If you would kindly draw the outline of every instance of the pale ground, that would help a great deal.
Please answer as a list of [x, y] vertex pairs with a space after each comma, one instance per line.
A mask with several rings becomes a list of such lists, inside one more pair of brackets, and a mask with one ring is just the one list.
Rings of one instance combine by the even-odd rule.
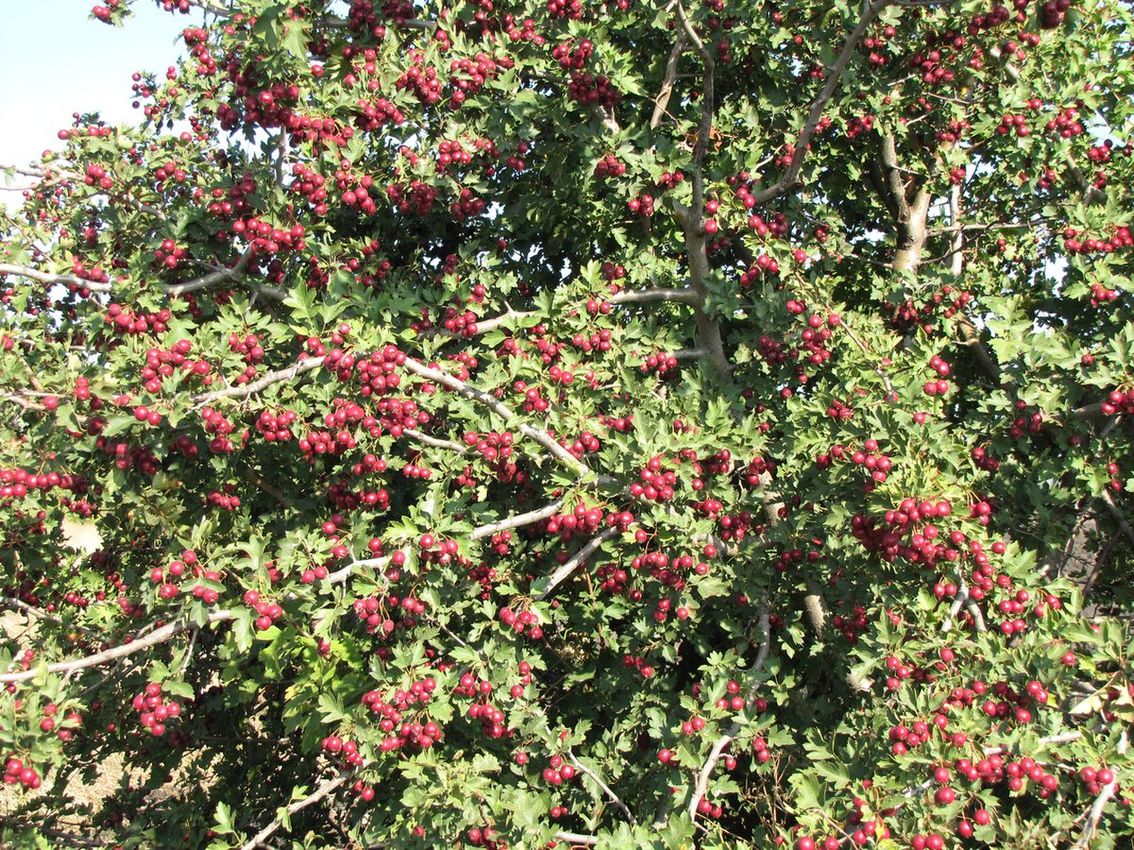
[[[123, 774], [122, 754], [116, 753], [103, 762], [98, 778], [90, 784], [77, 775], [68, 778], [65, 794], [77, 804], [95, 807], [117, 788]], [[30, 793], [17, 785], [0, 784], [0, 818], [10, 816], [22, 802], [26, 801], [31, 794], [43, 794], [45, 789]], [[6, 639], [16, 639], [27, 630], [27, 619], [18, 612], [2, 612], [0, 616], [0, 629]]]

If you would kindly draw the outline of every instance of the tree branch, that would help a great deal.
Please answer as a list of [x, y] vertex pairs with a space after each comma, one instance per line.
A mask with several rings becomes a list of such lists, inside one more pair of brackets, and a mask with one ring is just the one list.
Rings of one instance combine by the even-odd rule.
[[[503, 419], [510, 422], [519, 422], [520, 418], [513, 410], [488, 393], [473, 387], [465, 382], [437, 369], [429, 367], [411, 358], [407, 358], [402, 366], [406, 370], [429, 380], [447, 387], [461, 395], [485, 405]], [[545, 447], [555, 459], [581, 476], [587, 477], [593, 474], [590, 468], [561, 445], [547, 432], [533, 427], [525, 422], [520, 422], [518, 429], [521, 434]], [[600, 482], [606, 476], [599, 476]]]
[[699, 298], [696, 288], [691, 286], [676, 288], [653, 287], [634, 290], [625, 290], [618, 292], [606, 299], [613, 304], [640, 303], [647, 303], [659, 301], [669, 301], [681, 303], [696, 304]]
[[904, 224], [909, 222], [911, 210], [897, 157], [895, 137], [893, 133], [882, 133], [881, 138], [881, 146], [879, 154], [879, 163], [886, 189], [894, 205], [895, 217], [898, 222]]
[[823, 109], [834, 94], [841, 76], [853, 56], [858, 43], [881, 10], [890, 4], [891, 0], [873, 0], [863, 12], [858, 23], [847, 38], [837, 59], [828, 72], [825, 83], [808, 110], [804, 125], [799, 132], [788, 168], [775, 184], [757, 193], [754, 197], [756, 204], [762, 204], [779, 197], [795, 187], [808, 146], [821, 118]]
[[39, 271], [29, 267], [12, 264], [0, 264], [0, 275], [15, 275], [49, 285], [58, 284], [88, 289], [93, 292], [111, 292], [111, 284], [86, 280], [73, 275], [53, 274]]
[[192, 400], [194, 404], [199, 405], [209, 404], [214, 401], [226, 398], [246, 398], [274, 384], [291, 380], [317, 368], [324, 362], [325, 357], [315, 357], [301, 360], [289, 367], [265, 374], [255, 381], [242, 385], [231, 387], [194, 396]]
[[324, 580], [328, 584], [339, 584], [344, 582], [357, 570], [361, 568], [372, 567], [376, 569], [383, 569], [388, 566], [391, 560], [391, 555], [354, 561], [334, 572], [328, 574]]
[[[303, 809], [320, 801], [328, 796], [350, 779], [350, 773], [344, 772], [331, 779], [324, 782], [314, 791], [306, 797], [289, 805], [286, 811], [289, 816], [295, 814]], [[262, 845], [277, 831], [282, 827], [282, 819], [278, 817], [267, 826], [262, 829], [249, 841], [242, 846], [241, 850], [254, 850]]]
[[[136, 653], [167, 641], [176, 635], [196, 626], [192, 621], [180, 620], [163, 626], [136, 640], [81, 658], [45, 665], [48, 672], [65, 674], [101, 665]], [[0, 674], [0, 684], [25, 681], [35, 678], [39, 673], [39, 667], [24, 671]], [[208, 623], [229, 621], [235, 618], [235, 612], [227, 610], [219, 610], [208, 614]]]
[[402, 434], [412, 441], [428, 446], [455, 452], [461, 454], [466, 454], [468, 451], [468, 447], [457, 442], [428, 435], [414, 429], [403, 429]]
[[526, 526], [554, 516], [561, 510], [564, 504], [564, 499], [558, 499], [545, 506], [527, 513], [512, 515], [501, 520], [478, 527], [471, 532], [470, 539], [476, 540], [491, 536], [503, 531]]
[[518, 312], [508, 308], [506, 312], [498, 316], [484, 319], [478, 319], [475, 323], [475, 332], [471, 334], [449, 331], [443, 328], [435, 327], [423, 330], [417, 335], [421, 338], [447, 337], [454, 339], [460, 339], [470, 335], [477, 336], [497, 329], [516, 319], [537, 315], [532, 312]]
[[[699, 772], [687, 807], [687, 811], [692, 821], [696, 821], [699, 806], [707, 791], [712, 772], [719, 761], [724, 751], [740, 732], [742, 728], [740, 721], [734, 721], [725, 733], [716, 740]], [[770, 627], [770, 618], [766, 602], [761, 605], [758, 622], [758, 626], [762, 637], [762, 642], [756, 658], [752, 666], [748, 671], [750, 675], [759, 671], [765, 665], [770, 649], [771, 636]]]
[[1109, 491], [1104, 490], [1100, 498], [1106, 507], [1112, 518], [1126, 537], [1134, 544], [1134, 530], [1124, 516], [1118, 506], [1115, 502]]
[[[47, 672], [66, 674], [112, 662], [165, 642], [183, 631], [198, 628], [194, 621], [180, 620], [160, 627], [130, 642], [79, 658], [47, 664]], [[365, 567], [383, 568], [389, 564], [391, 555], [377, 558], [357, 560], [326, 576], [324, 580], [326, 584], [338, 584], [346, 581], [357, 569]], [[38, 669], [0, 674], [0, 684], [30, 680], [38, 674]], [[236, 618], [236, 611], [223, 609], [208, 613], [207, 623], [227, 622]]]
[[678, 61], [686, 45], [686, 36], [683, 32], [678, 34], [677, 38], [667, 60], [663, 80], [658, 94], [654, 99], [654, 108], [649, 125], [651, 130], [656, 129], [660, 124], [663, 117], [666, 113], [669, 101], [671, 97], [675, 80]]
[[690, 21], [680, 0], [676, 4], [676, 11], [686, 36], [700, 55], [704, 66], [704, 70], [701, 95], [702, 109], [697, 139], [694, 147], [692, 163], [692, 206], [695, 215], [699, 216], [704, 204], [704, 192], [702, 164], [710, 141], [715, 103], [714, 79], [715, 73], [715, 62], [711, 51], [707, 48]]
[[636, 818], [627, 806], [603, 780], [599, 774], [578, 760], [569, 748], [566, 753], [569, 761], [576, 769], [586, 775], [595, 782], [613, 804], [617, 806], [632, 825], [638, 824]]
[[594, 537], [586, 544], [569, 560], [554, 571], [549, 579], [548, 586], [541, 592], [532, 597], [537, 600], [545, 599], [580, 566], [584, 564], [605, 542], [616, 535], [619, 531], [614, 527], [608, 527]]
[[[251, 250], [246, 250], [232, 268], [219, 268], [209, 273], [184, 283], [163, 285], [159, 289], [166, 295], [174, 297], [198, 291], [218, 283], [235, 281], [240, 277], [252, 256]], [[111, 283], [89, 281], [73, 275], [45, 273], [25, 266], [11, 264], [0, 264], [0, 274], [16, 275], [49, 285], [57, 284], [85, 288], [93, 292], [112, 292]]]
[[1117, 791], [1117, 779], [1114, 779], [1100, 790], [1087, 814], [1087, 819], [1080, 837], [1070, 850], [1087, 850], [1093, 837], [1097, 832], [1105, 808], [1107, 804]]
[[89, 635], [95, 635], [93, 631], [82, 626], [74, 625], [69, 625], [61, 618], [56, 615], [47, 612], [20, 599], [9, 597], [2, 597], [0, 601], [0, 606], [23, 612], [33, 617], [71, 628]]
[[556, 832], [556, 839], [575, 845], [597, 846], [600, 843], [598, 837], [594, 836], [564, 831], [560, 831]]
[[222, 282], [231, 282], [239, 279], [252, 257], [252, 250], [248, 248], [231, 268], [219, 268], [207, 274], [192, 280], [179, 284], [166, 285], [161, 287], [163, 292], [170, 296], [178, 296], [197, 291]]
[[962, 184], [956, 183], [951, 186], [949, 203], [950, 207], [950, 217], [951, 225], [955, 230], [950, 248], [951, 256], [950, 270], [954, 277], [961, 278], [964, 270], [964, 228], [961, 223], [962, 209]]

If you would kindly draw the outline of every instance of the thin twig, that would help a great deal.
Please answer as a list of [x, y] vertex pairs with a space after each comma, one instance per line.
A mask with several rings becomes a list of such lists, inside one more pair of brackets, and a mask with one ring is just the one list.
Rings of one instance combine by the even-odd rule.
[[[407, 358], [402, 367], [418, 376], [443, 385], [465, 397], [479, 402], [486, 406], [506, 421], [516, 422], [521, 419], [513, 410], [490, 394], [475, 388], [463, 381], [437, 369], [429, 367], [411, 358]], [[587, 464], [574, 456], [547, 432], [523, 422], [517, 427], [521, 434], [546, 448], [555, 459], [581, 476], [589, 476], [593, 474]], [[605, 480], [605, 476], [599, 476], [600, 481]]]
[[[696, 821], [700, 804], [708, 789], [708, 785], [713, 771], [724, 751], [740, 732], [742, 728], [740, 721], [734, 721], [725, 733], [715, 741], [706, 760], [699, 771], [691, 795], [687, 810], [691, 820]], [[762, 669], [769, 655], [771, 640], [770, 617], [766, 602], [761, 605], [758, 622], [762, 640], [756, 659], [749, 671], [750, 676]]]
[[877, 16], [893, 0], [874, 0], [865, 9], [859, 21], [847, 38], [837, 59], [828, 72], [824, 86], [811, 104], [803, 126], [797, 137], [791, 161], [786, 171], [775, 184], [757, 193], [754, 198], [756, 204], [762, 204], [779, 197], [795, 187], [807, 149], [822, 116], [823, 109], [834, 94], [841, 76], [854, 54], [858, 43]]
[[[349, 780], [350, 774], [344, 771], [337, 776], [321, 784], [318, 788], [305, 798], [293, 803], [287, 807], [287, 815], [292, 815], [322, 800]], [[242, 846], [241, 850], [254, 850], [264, 844], [283, 824], [281, 819], [277, 817], [267, 826], [262, 829], [249, 841]]]
[[637, 821], [630, 809], [604, 781], [598, 773], [579, 761], [571, 750], [567, 749], [566, 754], [570, 763], [579, 771], [585, 774], [595, 782], [611, 802], [621, 810], [631, 825], [636, 825]]

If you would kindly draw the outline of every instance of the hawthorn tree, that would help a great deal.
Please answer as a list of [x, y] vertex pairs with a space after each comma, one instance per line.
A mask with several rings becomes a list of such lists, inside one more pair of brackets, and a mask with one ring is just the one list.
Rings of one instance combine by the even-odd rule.
[[[180, 57], [163, 75], [135, 74], [138, 127], [113, 127], [81, 114], [36, 165], [11, 164], [23, 204], [0, 217], [3, 603], [9, 608], [0, 664], [5, 846], [455, 848], [1112, 848], [1134, 838], [1130, 602], [1134, 338], [1131, 303], [1134, 76], [1130, 8], [1117, 0], [940, 1], [456, 0], [452, 3], [307, 0], [161, 0], [188, 17]], [[92, 17], [128, 26], [128, 0], [108, 0]], [[100, 776], [106, 791], [80, 806], [71, 790]]]

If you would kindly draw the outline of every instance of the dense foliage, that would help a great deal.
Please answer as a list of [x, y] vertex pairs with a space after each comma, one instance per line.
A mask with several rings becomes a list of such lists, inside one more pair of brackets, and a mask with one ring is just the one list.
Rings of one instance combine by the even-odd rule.
[[[0, 218], [0, 557], [6, 630], [0, 650], [3, 846], [239, 847], [972, 848], [1118, 848], [1134, 838], [1130, 635], [1134, 398], [1131, 13], [1119, 0], [819, 2], [815, 0], [455, 0], [451, 3], [308, 0], [162, 0], [186, 17], [182, 56], [166, 73], [134, 76], [141, 125], [119, 129], [82, 114], [38, 164], [7, 168], [24, 201]], [[128, 0], [109, 0], [93, 17], [129, 27]], [[73, 788], [99, 780], [106, 792], [78, 803]]]

